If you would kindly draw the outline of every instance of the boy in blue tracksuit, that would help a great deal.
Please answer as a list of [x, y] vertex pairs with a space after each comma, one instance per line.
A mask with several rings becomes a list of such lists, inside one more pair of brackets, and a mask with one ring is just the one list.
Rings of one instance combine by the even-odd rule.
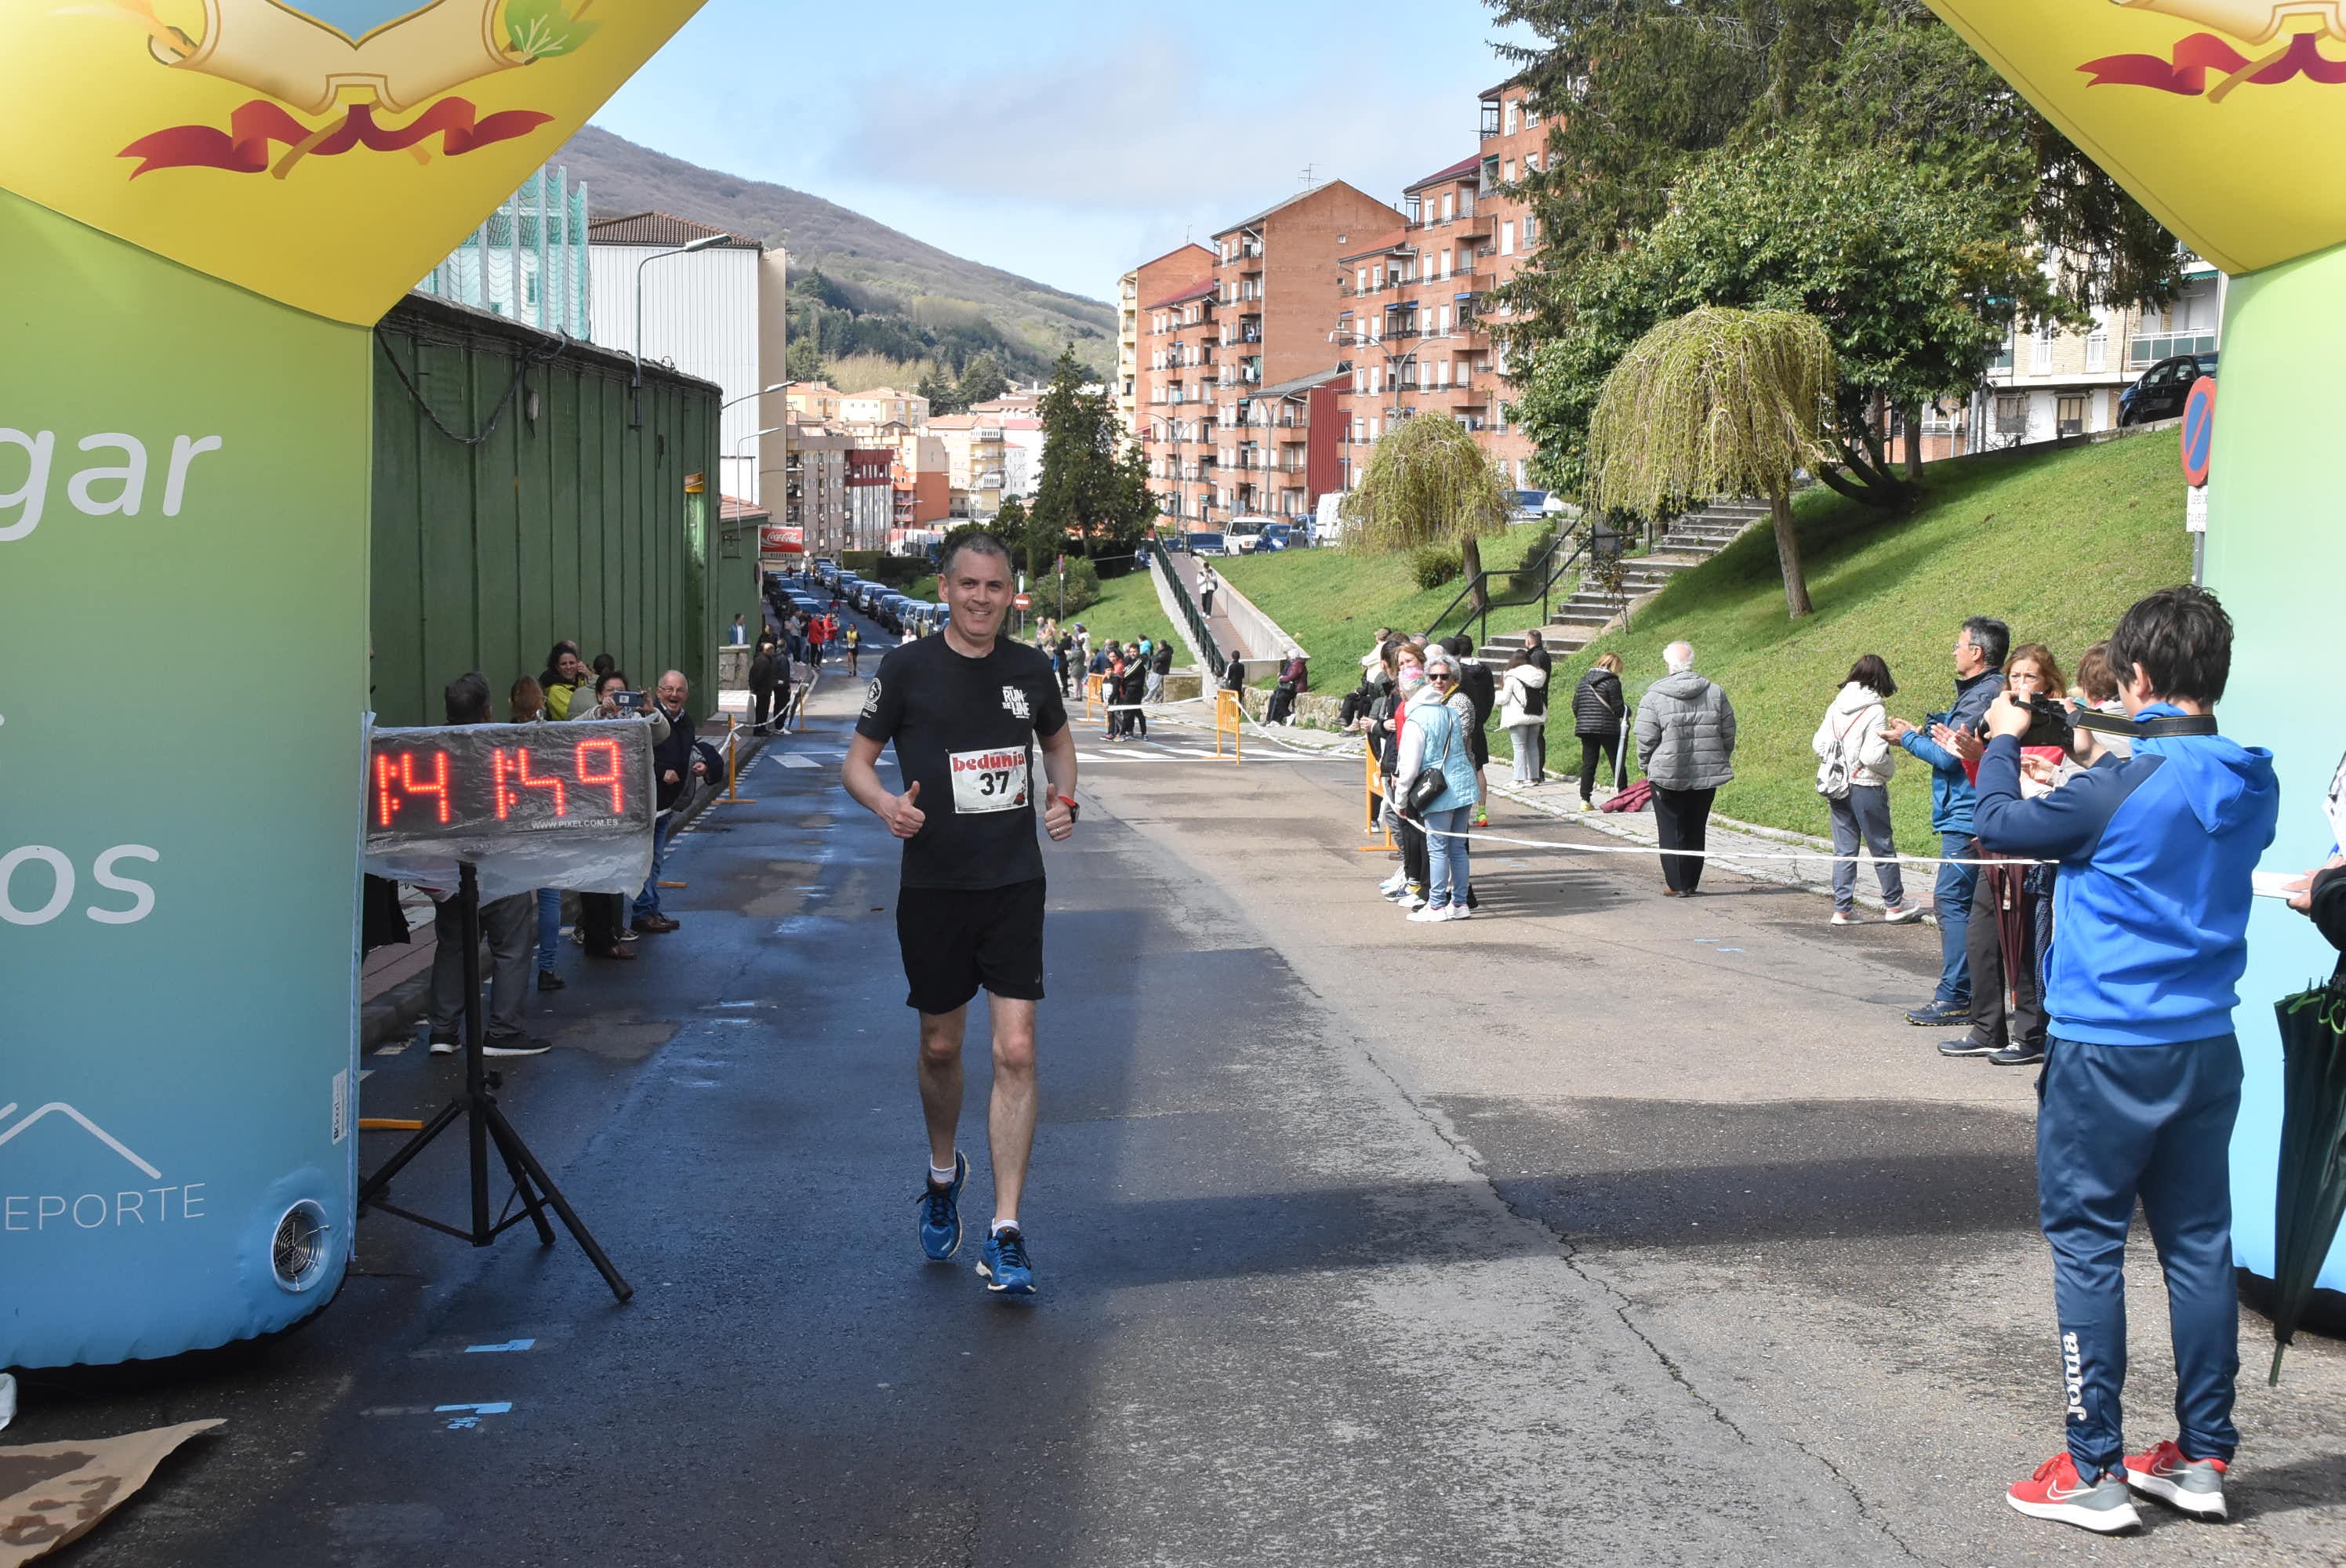
[[[2021, 799], [2019, 740], [2030, 714], [2013, 701], [1991, 708], [1976, 808], [1978, 833], [2001, 851], [2060, 862], [2046, 997], [2051, 1023], [2038, 1125], [2039, 1218], [2053, 1252], [2068, 1430], [2067, 1449], [2007, 1493], [2018, 1511], [2107, 1533], [2139, 1523], [2128, 1488], [2207, 1519], [2226, 1517], [2222, 1484], [2238, 1439], [2231, 1417], [2238, 1359], [2228, 1155], [2243, 1074], [2232, 1023], [2257, 862], [2275, 834], [2279, 790], [2270, 754], [2218, 736], [2208, 716], [2228, 679], [2232, 626], [2212, 595], [2186, 586], [2153, 594], [2128, 610], [2107, 646], [2136, 732], [2131, 758], [2109, 757], [2048, 796]], [[2178, 1377], [2178, 1436], [2129, 1457], [2124, 1449], [2119, 1402], [2127, 1362], [2123, 1267], [2130, 1215], [2139, 1196], [2166, 1274]]]
[[1931, 820], [1944, 858], [1933, 884], [1933, 904], [1943, 947], [1943, 972], [1932, 1001], [1905, 1013], [1909, 1023], [1926, 1027], [1942, 1027], [1971, 1020], [1972, 991], [1967, 955], [1967, 933], [1978, 869], [1974, 864], [1943, 863], [1978, 859], [1974, 837], [1974, 789], [1962, 760], [1944, 741], [1976, 726], [2003, 688], [2002, 668], [2010, 645], [2010, 632], [2004, 621], [1974, 616], [1960, 627], [1953, 649], [1957, 694], [1949, 710], [1927, 715], [1920, 729], [1893, 718], [1883, 733], [1933, 769]]

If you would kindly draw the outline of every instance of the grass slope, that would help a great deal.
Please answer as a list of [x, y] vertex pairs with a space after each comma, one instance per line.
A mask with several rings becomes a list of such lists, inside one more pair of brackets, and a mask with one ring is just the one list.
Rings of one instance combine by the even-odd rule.
[[[1215, 562], [1222, 575], [1312, 656], [1314, 688], [1324, 692], [1349, 689], [1354, 676], [1353, 663], [1370, 651], [1380, 626], [1412, 634], [1422, 632], [1454, 603], [1464, 584], [1458, 579], [1433, 590], [1418, 590], [1406, 555], [1367, 555], [1326, 548], [1285, 551]], [[1484, 569], [1502, 572], [1518, 565], [1541, 529], [1525, 524], [1482, 543]], [[1489, 621], [1493, 636], [1538, 624], [1537, 605], [1494, 610]], [[1454, 615], [1445, 625], [1445, 636], [1460, 628]], [[1254, 684], [1270, 685], [1275, 665]]]
[[[1680, 637], [1695, 646], [1698, 669], [1724, 687], [1739, 715], [1738, 777], [1718, 798], [1721, 814], [1819, 835], [1830, 831], [1827, 805], [1815, 792], [1810, 737], [1852, 661], [1867, 652], [1881, 654], [1902, 686], [1890, 711], [1914, 722], [1953, 699], [1952, 644], [1963, 618], [1989, 614], [2009, 624], [2015, 642], [2044, 642], [2073, 677], [2076, 659], [2141, 595], [2189, 578], [2182, 492], [2172, 438], [2152, 434], [2059, 452], [1933, 467], [1927, 503], [1908, 518], [1887, 521], [1821, 488], [1800, 496], [1797, 520], [1816, 615], [1796, 624], [1787, 620], [1773, 542], [1767, 529], [1754, 530], [1706, 566], [1678, 577], [1622, 630], [1557, 666], [1550, 728], [1551, 769], [1577, 768], [1568, 697], [1581, 673], [1605, 650], [1621, 655], [1632, 704], [1662, 672], [1661, 647]], [[1929, 769], [1901, 752], [1891, 793], [1900, 847], [1929, 853]]]
[[971, 309], [1047, 362], [1072, 339], [1079, 357], [1097, 371], [1113, 367], [1116, 320], [1112, 306], [960, 258], [821, 198], [776, 184], [723, 173], [662, 154], [589, 125], [550, 160], [586, 183], [597, 215], [658, 210], [787, 246], [793, 277], [808, 270], [892, 291], [918, 307]]

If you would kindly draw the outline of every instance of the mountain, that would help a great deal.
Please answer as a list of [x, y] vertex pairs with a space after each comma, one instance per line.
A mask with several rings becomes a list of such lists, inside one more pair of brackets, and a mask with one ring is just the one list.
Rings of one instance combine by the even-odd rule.
[[1114, 366], [1116, 320], [1112, 306], [957, 257], [823, 199], [776, 184], [729, 175], [662, 154], [590, 125], [551, 159], [586, 185], [597, 216], [657, 209], [786, 247], [794, 280], [814, 272], [855, 285], [858, 301], [877, 313], [900, 315], [934, 339], [938, 331], [990, 324], [1009, 346], [1007, 369], [1023, 375], [1043, 371], [1071, 340], [1080, 359], [1104, 374]]

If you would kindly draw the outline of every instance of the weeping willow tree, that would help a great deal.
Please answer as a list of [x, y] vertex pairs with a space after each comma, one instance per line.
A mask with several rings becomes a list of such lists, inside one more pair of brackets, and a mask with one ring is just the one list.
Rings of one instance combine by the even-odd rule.
[[1830, 460], [1821, 435], [1839, 379], [1833, 346], [1821, 321], [1802, 312], [1703, 308], [1657, 326], [1637, 343], [1606, 379], [1591, 423], [1586, 500], [1593, 512], [1619, 508], [1650, 515], [1665, 507], [1726, 495], [1762, 494], [1769, 499], [1789, 613], [1794, 619], [1811, 613], [1789, 495], [1795, 472]]
[[1381, 555], [1432, 545], [1456, 544], [1476, 611], [1488, 608], [1479, 550], [1479, 538], [1504, 531], [1511, 511], [1505, 478], [1459, 422], [1445, 415], [1420, 415], [1393, 423], [1380, 438], [1361, 479], [1344, 506], [1347, 548]]

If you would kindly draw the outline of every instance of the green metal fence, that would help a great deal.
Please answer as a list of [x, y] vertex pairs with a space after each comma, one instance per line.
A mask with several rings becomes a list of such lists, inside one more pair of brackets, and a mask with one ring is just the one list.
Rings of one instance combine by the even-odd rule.
[[629, 359], [421, 295], [411, 295], [376, 329], [372, 530], [373, 703], [382, 723], [439, 723], [442, 688], [451, 677], [474, 668], [487, 675], [500, 708], [514, 678], [538, 673], [555, 640], [576, 639], [587, 657], [608, 651], [639, 687], [675, 667], [693, 681], [696, 710], [713, 709], [721, 601], [710, 576], [717, 526], [719, 389], [657, 367], [644, 367], [641, 427], [631, 425]]

